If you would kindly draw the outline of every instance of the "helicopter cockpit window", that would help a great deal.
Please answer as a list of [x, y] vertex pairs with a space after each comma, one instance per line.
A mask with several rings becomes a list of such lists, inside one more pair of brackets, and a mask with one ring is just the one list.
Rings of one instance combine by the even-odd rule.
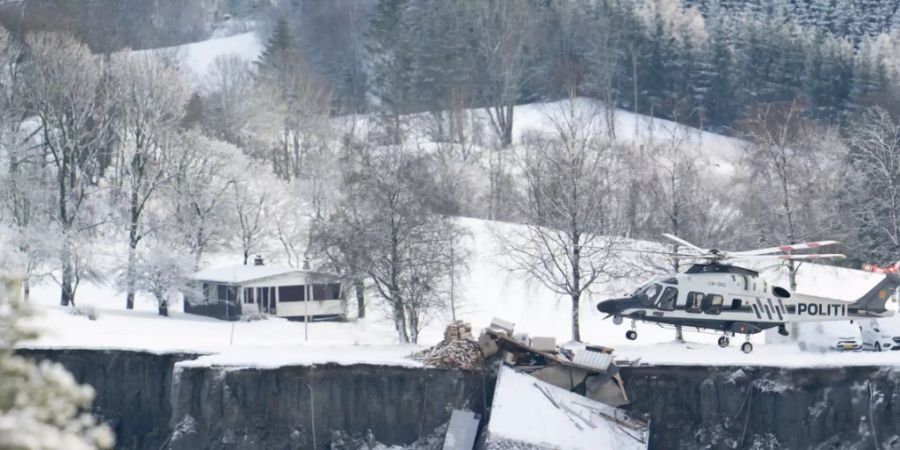
[[654, 283], [646, 288], [644, 291], [644, 294], [650, 302], [653, 302], [659, 294], [661, 290], [660, 285]]
[[687, 297], [686, 311], [690, 313], [697, 313], [701, 312], [702, 308], [702, 302], [704, 297], [704, 293], [694, 292], [690, 292]]
[[678, 293], [677, 289], [672, 287], [666, 287], [662, 294], [657, 302], [657, 308], [661, 310], [671, 311], [674, 310], [675, 304], [677, 299]]
[[703, 301], [703, 311], [707, 314], [717, 315], [721, 312], [724, 301], [724, 299], [721, 295], [711, 294], [707, 294]]

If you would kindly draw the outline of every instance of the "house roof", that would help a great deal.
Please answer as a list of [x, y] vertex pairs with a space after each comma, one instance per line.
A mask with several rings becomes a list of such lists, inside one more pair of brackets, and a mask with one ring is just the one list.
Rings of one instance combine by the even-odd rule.
[[199, 271], [192, 275], [190, 279], [222, 283], [239, 284], [286, 274], [299, 273], [308, 273], [305, 271], [291, 267], [268, 265], [236, 265], [218, 268], [212, 268]]

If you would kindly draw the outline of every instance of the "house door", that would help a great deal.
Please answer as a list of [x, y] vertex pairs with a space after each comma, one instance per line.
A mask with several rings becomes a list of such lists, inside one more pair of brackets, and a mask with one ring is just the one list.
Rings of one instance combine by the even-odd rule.
[[261, 311], [265, 313], [269, 313], [269, 295], [268, 288], [259, 288], [259, 303]]

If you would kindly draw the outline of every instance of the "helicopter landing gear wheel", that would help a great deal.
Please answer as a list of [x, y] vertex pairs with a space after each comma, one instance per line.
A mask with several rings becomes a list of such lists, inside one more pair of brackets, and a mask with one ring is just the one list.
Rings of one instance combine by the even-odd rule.
[[613, 319], [613, 323], [616, 325], [620, 325], [622, 324], [624, 320], [622, 316], [614, 316]]
[[636, 340], [637, 336], [637, 332], [633, 330], [630, 330], [626, 332], [626, 338], [629, 340]]
[[722, 348], [728, 347], [730, 344], [730, 339], [726, 336], [721, 336], [718, 340], [718, 345]]
[[750, 342], [746, 342], [741, 345], [741, 351], [744, 353], [748, 353], [752, 352], [753, 348], [753, 346]]

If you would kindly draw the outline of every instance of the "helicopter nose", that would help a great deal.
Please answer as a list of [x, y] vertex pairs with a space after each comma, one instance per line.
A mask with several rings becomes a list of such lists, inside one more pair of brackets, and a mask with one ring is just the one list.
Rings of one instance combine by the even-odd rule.
[[621, 306], [623, 302], [630, 300], [631, 299], [610, 299], [602, 301], [597, 304], [597, 310], [603, 313], [610, 314], [614, 314], [622, 310]]

